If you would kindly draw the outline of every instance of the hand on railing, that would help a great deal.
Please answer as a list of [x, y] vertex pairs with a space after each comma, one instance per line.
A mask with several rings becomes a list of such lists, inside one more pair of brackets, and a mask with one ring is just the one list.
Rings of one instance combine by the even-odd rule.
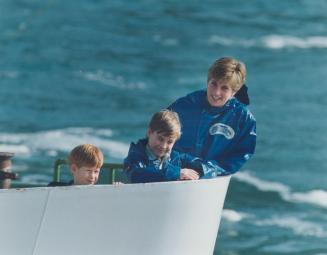
[[181, 168], [180, 176], [180, 180], [198, 180], [200, 176], [199, 175], [195, 170], [187, 168], [183, 168], [182, 170]]

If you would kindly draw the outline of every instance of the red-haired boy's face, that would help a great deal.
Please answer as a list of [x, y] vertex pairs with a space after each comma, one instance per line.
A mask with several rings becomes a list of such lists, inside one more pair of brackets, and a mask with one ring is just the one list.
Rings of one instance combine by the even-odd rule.
[[78, 167], [76, 164], [72, 164], [71, 167], [71, 171], [73, 175], [74, 179], [74, 185], [93, 185], [97, 183], [100, 171], [100, 168], [87, 166]]

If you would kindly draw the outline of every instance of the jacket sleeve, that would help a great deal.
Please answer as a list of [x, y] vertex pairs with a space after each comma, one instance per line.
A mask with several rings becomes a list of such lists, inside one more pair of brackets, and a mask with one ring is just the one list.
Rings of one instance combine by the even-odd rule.
[[204, 175], [203, 169], [204, 163], [205, 162], [201, 159], [197, 157], [195, 157], [187, 153], [179, 153], [182, 155], [180, 155], [182, 167], [180, 168], [188, 168], [194, 170], [198, 173], [200, 177]]
[[216, 159], [211, 159], [204, 161], [202, 165], [204, 174], [203, 178], [210, 178], [218, 176], [230, 175], [238, 171], [250, 157], [254, 154], [255, 150], [256, 142], [256, 122], [252, 119], [246, 125], [243, 132], [238, 141], [236, 141], [234, 147], [228, 152]]
[[151, 160], [147, 165], [141, 158], [133, 157], [128, 156], [124, 161], [124, 170], [130, 178], [131, 183], [143, 183], [152, 182], [173, 181], [179, 179], [180, 175], [180, 167], [174, 165], [169, 163], [170, 162], [165, 163], [163, 169], [159, 169]]

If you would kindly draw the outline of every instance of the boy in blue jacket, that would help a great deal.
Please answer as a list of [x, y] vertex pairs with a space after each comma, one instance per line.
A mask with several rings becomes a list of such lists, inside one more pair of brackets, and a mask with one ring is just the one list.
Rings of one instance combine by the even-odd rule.
[[160, 182], [164, 181], [187, 180], [197, 180], [203, 173], [201, 161], [199, 158], [190, 156], [190, 155], [172, 150], [172, 148], [176, 141], [181, 136], [181, 127], [178, 115], [174, 112], [169, 110], [163, 110], [154, 114], [149, 124], [147, 132], [147, 138], [139, 140], [137, 143], [131, 143], [128, 154], [124, 161], [124, 169], [130, 178], [132, 183]]

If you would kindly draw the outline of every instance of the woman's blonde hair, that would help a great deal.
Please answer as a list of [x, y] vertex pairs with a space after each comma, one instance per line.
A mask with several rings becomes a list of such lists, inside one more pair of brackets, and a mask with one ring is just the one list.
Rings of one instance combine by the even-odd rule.
[[231, 87], [234, 92], [236, 92], [241, 88], [245, 81], [246, 75], [246, 69], [245, 64], [233, 58], [229, 57], [224, 57], [215, 61], [209, 69], [208, 72], [208, 77], [207, 82], [212, 79], [219, 81], [225, 82], [227, 85]]

